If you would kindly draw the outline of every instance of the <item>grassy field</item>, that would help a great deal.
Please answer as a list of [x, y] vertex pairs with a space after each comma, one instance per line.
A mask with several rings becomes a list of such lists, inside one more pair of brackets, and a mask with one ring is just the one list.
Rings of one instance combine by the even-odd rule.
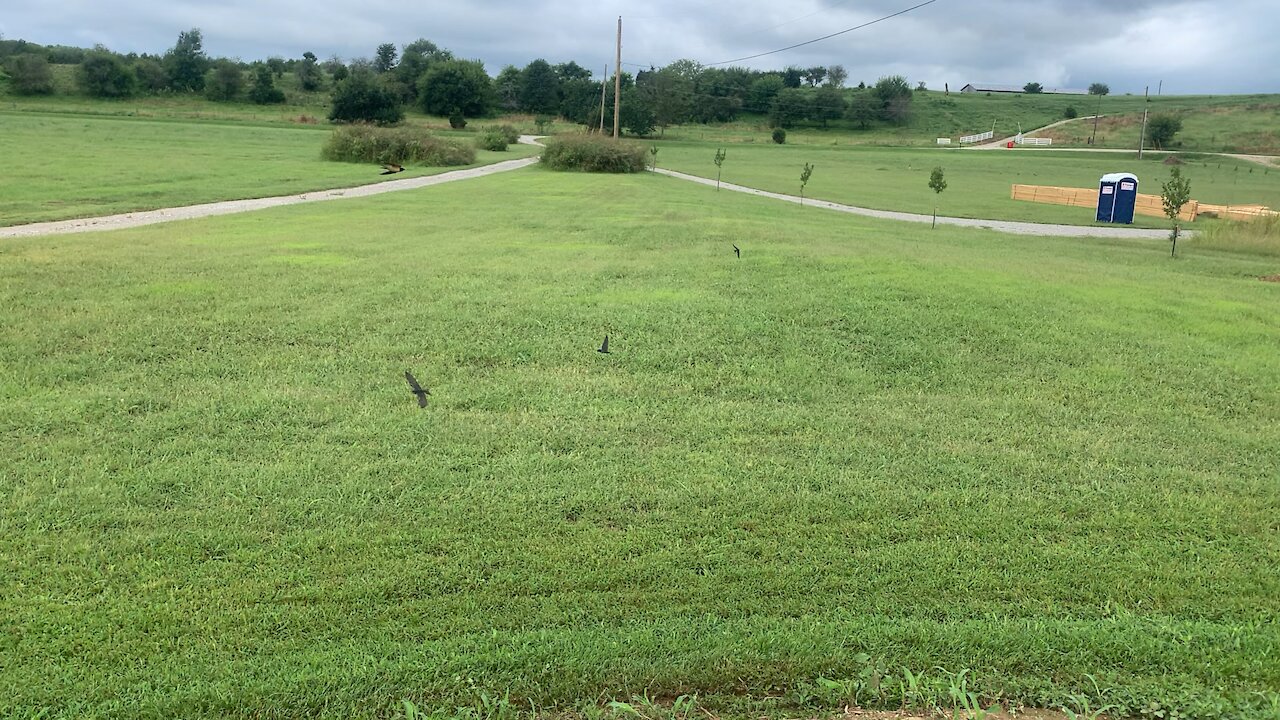
[[[1280, 98], [1273, 98], [1269, 101], [1212, 108], [1191, 109], [1169, 112], [1182, 120], [1183, 128], [1174, 138], [1174, 149], [1179, 151], [1245, 153], [1280, 155]], [[1130, 113], [1100, 119], [1097, 130], [1098, 146], [1137, 148], [1142, 130], [1142, 113]], [[1082, 146], [1094, 130], [1092, 121], [1082, 121], [1050, 130], [1039, 135], [1053, 138], [1056, 144]]]
[[[0, 111], [0, 155], [5, 158], [6, 171], [0, 175], [0, 225], [85, 217], [225, 200], [282, 195], [438, 173], [454, 168], [408, 167], [405, 173], [383, 177], [377, 165], [327, 162], [320, 158], [321, 147], [332, 130], [331, 126], [300, 124], [272, 126], [205, 120], [172, 120]], [[538, 149], [514, 144], [504, 152], [477, 151], [477, 165], [534, 154]], [[440, 133], [470, 143], [471, 133]]]
[[[1139, 178], [1141, 192], [1158, 195], [1170, 169], [1162, 164], [1164, 155], [1152, 153], [1139, 162], [1135, 157], [1108, 153], [1056, 152], [1049, 150], [984, 151], [746, 143], [717, 146], [709, 143], [659, 142], [658, 166], [711, 178], [717, 176], [713, 160], [717, 147], [727, 148], [721, 179], [737, 184], [798, 195], [800, 172], [806, 162], [816, 166], [805, 193], [811, 197], [865, 207], [929, 214], [936, 203], [940, 215], [1049, 223], [1092, 224], [1096, 215], [1092, 209], [1014, 201], [1009, 197], [1012, 183], [1096, 188], [1100, 176], [1108, 172], [1133, 171]], [[1228, 204], [1262, 204], [1280, 208], [1280, 168], [1266, 169], [1254, 163], [1214, 157], [1189, 159], [1182, 170], [1191, 180], [1193, 198], [1205, 202]], [[927, 184], [934, 166], [943, 166], [948, 187], [938, 198]], [[1167, 219], [1137, 216], [1134, 223], [1141, 227], [1166, 227]]]
[[[872, 221], [720, 192], [653, 175], [606, 178], [531, 170], [439, 188], [109, 233], [4, 241], [0, 251], [0, 611], [0, 717], [390, 717], [406, 697], [424, 707], [493, 719], [497, 705], [592, 714], [603, 699], [694, 694], [711, 710], [790, 715], [846, 705], [949, 707], [952, 689], [1050, 707], [1118, 704], [1124, 714], [1188, 718], [1272, 718], [1280, 699], [1280, 487], [1280, 286], [1256, 279], [1280, 271], [1275, 260], [1186, 248], [1172, 261], [1163, 242], [1067, 241]], [[401, 376], [407, 368], [432, 389], [432, 405], [420, 412]], [[593, 352], [607, 332], [614, 354]]]

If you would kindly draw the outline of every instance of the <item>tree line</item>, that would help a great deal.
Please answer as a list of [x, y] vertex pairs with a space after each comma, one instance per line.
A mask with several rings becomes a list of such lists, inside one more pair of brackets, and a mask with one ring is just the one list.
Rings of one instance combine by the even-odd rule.
[[[46, 47], [20, 40], [0, 40], [0, 62], [12, 93], [32, 95], [54, 92], [52, 64], [75, 65], [78, 91], [93, 97], [122, 98], [151, 94], [201, 94], [215, 101], [247, 101], [265, 104], [286, 102], [285, 93], [276, 84], [288, 72], [299, 91], [332, 93], [330, 120], [392, 124], [402, 119], [405, 107], [415, 107], [428, 114], [448, 117], [458, 126], [468, 119], [509, 112], [559, 117], [590, 127], [601, 126], [601, 107], [606, 108], [604, 126], [611, 127], [614, 87], [574, 61], [555, 64], [537, 58], [522, 68], [510, 64], [490, 78], [481, 61], [463, 59], [423, 38], [399, 47], [392, 42], [379, 45], [370, 59], [320, 61], [311, 51], [291, 60], [277, 57], [251, 62], [207, 56], [199, 28], [181, 32], [173, 46], [160, 55], [115, 53], [102, 46], [87, 49], [58, 46]], [[905, 124], [910, 116], [913, 90], [904, 76], [882, 77], [870, 86], [845, 87], [849, 74], [841, 65], [762, 71], [739, 67], [705, 67], [692, 60], [679, 60], [663, 67], [622, 73], [621, 126], [630, 134], [649, 135], [672, 125], [732, 121], [744, 113], [767, 116], [773, 127], [789, 128], [804, 123], [825, 125], [841, 117], [864, 129], [876, 123]]]

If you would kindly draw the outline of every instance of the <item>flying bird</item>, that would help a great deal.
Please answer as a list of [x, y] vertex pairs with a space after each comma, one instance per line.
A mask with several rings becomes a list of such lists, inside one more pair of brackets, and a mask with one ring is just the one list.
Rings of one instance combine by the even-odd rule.
[[403, 172], [405, 168], [401, 165], [394, 163], [388, 163], [381, 166], [385, 169], [380, 175], [396, 174], [395, 173]]
[[609, 343], [608, 335], [606, 335], [600, 348], [597, 349], [597, 352], [606, 354], [610, 354], [610, 350], [608, 349]]
[[735, 256], [739, 258], [740, 260], [740, 251], [739, 247], [735, 244], [734, 243], [733, 247], [735, 254]]
[[412, 393], [417, 397], [418, 404], [421, 409], [427, 407], [427, 397], [430, 393], [429, 389], [421, 387], [409, 371], [406, 370], [405, 377], [411, 388]]

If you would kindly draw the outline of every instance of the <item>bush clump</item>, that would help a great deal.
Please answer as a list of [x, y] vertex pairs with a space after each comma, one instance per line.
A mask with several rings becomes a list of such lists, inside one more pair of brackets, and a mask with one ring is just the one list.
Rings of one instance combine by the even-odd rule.
[[772, 132], [772, 141], [778, 144], [784, 144], [786, 140], [786, 133], [785, 129], [779, 127], [774, 129]]
[[479, 133], [475, 139], [475, 143], [476, 147], [483, 150], [496, 151], [506, 151], [508, 142], [504, 134], [496, 128], [486, 128]]
[[485, 129], [498, 132], [505, 138], [507, 144], [514, 144], [518, 142], [521, 132], [516, 128], [509, 124], [496, 125]]
[[436, 137], [418, 128], [406, 127], [387, 128], [361, 124], [353, 124], [336, 129], [322, 148], [322, 157], [328, 160], [350, 162], [416, 164], [428, 166], [454, 166], [475, 163], [475, 149], [461, 143]]
[[572, 170], [603, 173], [621, 173], [640, 172], [646, 169], [645, 149], [638, 145], [605, 137], [584, 135], [551, 138], [547, 143], [546, 148], [541, 157], [541, 162], [555, 170]]

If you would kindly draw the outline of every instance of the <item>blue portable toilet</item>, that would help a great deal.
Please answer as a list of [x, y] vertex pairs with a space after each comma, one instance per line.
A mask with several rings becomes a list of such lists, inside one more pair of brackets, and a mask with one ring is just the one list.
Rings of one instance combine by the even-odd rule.
[[1101, 222], [1132, 224], [1137, 194], [1138, 180], [1135, 175], [1128, 173], [1111, 173], [1101, 177], [1098, 200], [1096, 221]]

